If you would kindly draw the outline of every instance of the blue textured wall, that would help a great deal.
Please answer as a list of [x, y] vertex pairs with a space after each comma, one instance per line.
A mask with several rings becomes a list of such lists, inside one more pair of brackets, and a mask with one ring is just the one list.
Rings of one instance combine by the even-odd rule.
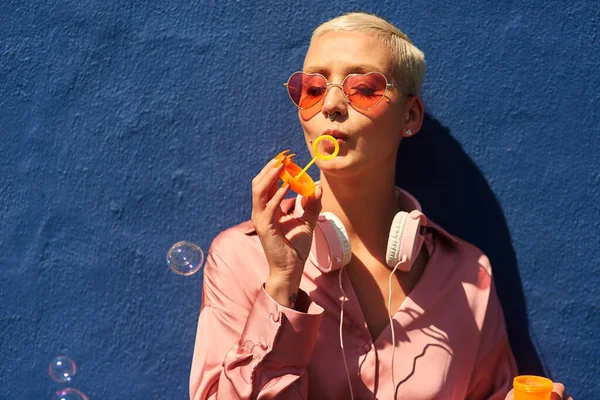
[[422, 134], [402, 144], [399, 183], [415, 193], [424, 204], [426, 213], [452, 231], [480, 245], [490, 256], [521, 370], [546, 372], [566, 385], [576, 399], [592, 399], [600, 389], [595, 381], [600, 375], [599, 307], [600, 209], [600, 89], [599, 6], [597, 1], [465, 2], [461, 7], [450, 1], [407, 2], [305, 1], [283, 5], [234, 1], [2, 1], [0, 11], [0, 398], [46, 399], [60, 386], [47, 375], [47, 363], [57, 354], [68, 353], [80, 366], [72, 385], [95, 399], [185, 399], [201, 293], [202, 273], [183, 278], [170, 272], [164, 260], [167, 249], [177, 240], [191, 240], [206, 248], [221, 229], [250, 217], [250, 180], [267, 160], [283, 148], [296, 149], [307, 157], [295, 111], [281, 85], [291, 72], [300, 69], [312, 28], [321, 22], [347, 10], [361, 9], [379, 13], [401, 27], [427, 55], [428, 67], [423, 96], [429, 114]]

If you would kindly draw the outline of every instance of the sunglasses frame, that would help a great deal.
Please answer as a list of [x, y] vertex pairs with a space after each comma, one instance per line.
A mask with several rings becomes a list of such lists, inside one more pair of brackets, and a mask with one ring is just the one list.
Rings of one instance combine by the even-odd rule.
[[[341, 91], [347, 101], [351, 106], [364, 111], [370, 110], [377, 106], [383, 99], [386, 95], [389, 88], [397, 88], [402, 94], [411, 95], [410, 93], [402, 89], [394, 83], [388, 83], [387, 79], [384, 74], [375, 71], [362, 74], [358, 73], [348, 74], [341, 83], [330, 83], [325, 76], [319, 73], [313, 73], [309, 74], [302, 71], [296, 71], [290, 75], [287, 82], [282, 85], [286, 87], [288, 95], [293, 104], [300, 110], [306, 110], [315, 106], [326, 96], [331, 87], [338, 87]], [[375, 104], [368, 108], [363, 108], [352, 102], [344, 90], [344, 85], [347, 79], [352, 76], [365, 76], [372, 74], [376, 74], [381, 75], [386, 83], [385, 91], [379, 100]], [[289, 90], [289, 82], [295, 74], [299, 73], [310, 76], [319, 76], [323, 78], [326, 83], [325, 87], [326, 87], [325, 91], [321, 99], [311, 106], [304, 108], [301, 107], [294, 102]]]

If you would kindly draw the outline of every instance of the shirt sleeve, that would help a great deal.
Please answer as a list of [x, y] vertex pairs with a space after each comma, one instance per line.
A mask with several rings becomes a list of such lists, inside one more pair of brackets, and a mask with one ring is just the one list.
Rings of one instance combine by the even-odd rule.
[[517, 366], [508, 340], [503, 312], [495, 290], [495, 286], [492, 279], [486, 313], [481, 333], [477, 357], [467, 393], [466, 399], [473, 400], [504, 400], [511, 389], [513, 379], [517, 374]]
[[301, 312], [282, 306], [270, 297], [263, 287], [263, 282], [257, 282], [250, 291], [247, 285], [253, 285], [252, 278], [243, 271], [252, 265], [240, 266], [234, 271], [217, 251], [211, 248], [204, 271], [203, 300], [198, 325], [190, 378], [190, 399], [305, 399], [308, 391], [308, 378], [306, 370], [316, 342], [324, 310], [311, 300], [305, 292], [299, 291], [298, 302], [305, 305], [307, 312]]

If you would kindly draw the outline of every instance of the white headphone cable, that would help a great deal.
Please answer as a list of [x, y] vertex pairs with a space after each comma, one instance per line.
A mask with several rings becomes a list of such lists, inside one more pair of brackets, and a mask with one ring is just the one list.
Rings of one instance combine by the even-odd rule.
[[339, 328], [340, 341], [340, 345], [342, 352], [344, 364], [348, 381], [350, 391], [351, 399], [354, 400], [353, 390], [348, 367], [346, 359], [345, 352], [343, 344], [343, 320], [344, 304], [347, 298], [347, 297], [342, 285], [342, 273], [344, 269], [340, 267], [339, 278], [339, 287], [342, 293], [343, 297], [341, 301], [340, 323]]
[[402, 258], [396, 265], [389, 276], [388, 285], [388, 313], [389, 317], [391, 334], [392, 338], [392, 346], [391, 369], [392, 380], [393, 386], [392, 395], [392, 399], [395, 399], [396, 386], [395, 382], [394, 369], [395, 340], [395, 335], [393, 322], [392, 315], [391, 305], [392, 283], [392, 279], [399, 265], [404, 263], [408, 260], [405, 254]]

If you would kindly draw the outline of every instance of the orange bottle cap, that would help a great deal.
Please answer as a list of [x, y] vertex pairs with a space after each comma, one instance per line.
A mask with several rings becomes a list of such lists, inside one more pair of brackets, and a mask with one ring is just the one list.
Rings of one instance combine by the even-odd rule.
[[513, 387], [517, 390], [521, 390], [527, 392], [551, 392], [553, 387], [553, 382], [549, 379], [544, 377], [531, 375], [522, 375], [520, 376], [516, 376], [513, 381]]

